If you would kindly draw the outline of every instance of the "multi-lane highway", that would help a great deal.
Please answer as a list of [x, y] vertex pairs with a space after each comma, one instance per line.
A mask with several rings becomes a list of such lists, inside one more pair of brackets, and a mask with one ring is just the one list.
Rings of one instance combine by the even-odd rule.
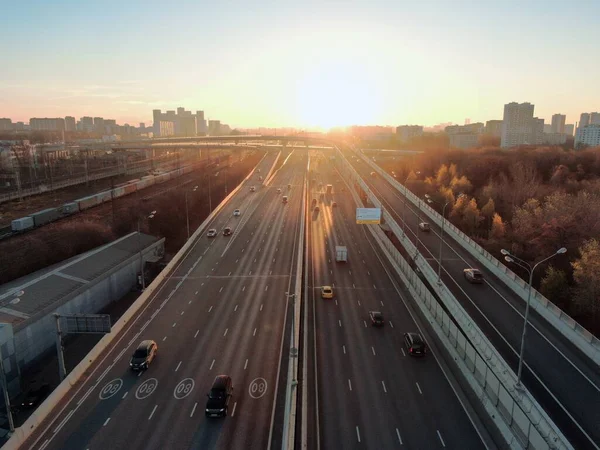
[[[280, 440], [283, 416], [281, 396], [286, 387], [280, 379], [286, 372], [286, 358], [281, 357], [289, 301], [286, 295], [295, 281], [294, 254], [299, 230], [302, 190], [307, 159], [305, 152], [293, 152], [267, 186], [263, 185], [256, 172], [208, 226], [220, 231], [215, 238], [199, 237], [185, 257], [113, 347], [102, 356], [83, 384], [64, 406], [30, 441], [32, 449], [180, 449], [193, 448], [264, 449]], [[231, 375], [234, 387], [227, 418], [221, 419], [205, 418], [206, 395], [217, 374]], [[138, 343], [145, 339], [154, 339], [158, 345], [158, 355], [147, 371], [136, 373], [129, 370], [129, 359]], [[265, 176], [274, 161], [274, 154], [269, 154], [258, 167]], [[284, 206], [277, 188], [285, 190], [290, 202]], [[220, 232], [226, 226], [235, 231], [227, 238]], [[232, 216], [235, 208], [241, 209], [241, 216]], [[250, 192], [250, 186], [256, 186], [256, 192]]]
[[[530, 316], [531, 325], [528, 331], [523, 374], [524, 383], [574, 446], [579, 449], [589, 448], [600, 449], [600, 372], [596, 366], [532, 309]], [[443, 251], [442, 280], [510, 365], [516, 372], [524, 312], [524, 302], [508, 287], [480, 264], [466, 251], [446, 234]], [[426, 216], [407, 200], [405, 208], [402, 194], [380, 176], [371, 176], [372, 168], [363, 161], [358, 161], [347, 154], [347, 158], [372, 190], [375, 195], [400, 225], [406, 219], [406, 232], [415, 243], [418, 237], [419, 250], [437, 272], [441, 231], [432, 223], [430, 233], [419, 232], [418, 223], [427, 220]], [[468, 267], [476, 267], [483, 271], [485, 278], [484, 285], [473, 285], [465, 281], [462, 270]]]
[[[460, 449], [479, 449], [487, 447], [473, 424], [479, 421], [455, 393], [433, 353], [419, 359], [409, 356], [403, 346], [403, 333], [420, 330], [402, 301], [405, 294], [397, 284], [391, 280], [377, 254], [369, 232], [355, 222], [355, 203], [349, 191], [342, 192], [345, 183], [326, 158], [321, 157], [311, 158], [311, 167], [315, 172], [310, 183], [311, 200], [317, 199], [320, 212], [309, 212], [308, 304], [314, 306], [315, 327], [317, 396], [315, 403], [318, 414], [318, 422], [309, 438], [310, 448], [337, 449], [363, 448], [374, 449], [410, 448], [417, 449], [455, 448]], [[381, 311], [387, 323], [381, 328], [371, 327], [369, 315], [370, 310]], [[345, 245], [348, 249], [348, 263], [335, 263], [335, 245]], [[324, 285], [334, 286], [334, 299], [321, 299], [320, 288]], [[334, 194], [321, 197], [319, 184], [333, 184]]]

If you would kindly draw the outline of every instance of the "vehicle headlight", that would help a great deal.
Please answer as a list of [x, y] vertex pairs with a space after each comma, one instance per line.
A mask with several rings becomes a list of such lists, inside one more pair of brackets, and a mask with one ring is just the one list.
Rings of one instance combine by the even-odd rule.
[[219, 410], [221, 411], [219, 412], [223, 412], [226, 410], [223, 408]]

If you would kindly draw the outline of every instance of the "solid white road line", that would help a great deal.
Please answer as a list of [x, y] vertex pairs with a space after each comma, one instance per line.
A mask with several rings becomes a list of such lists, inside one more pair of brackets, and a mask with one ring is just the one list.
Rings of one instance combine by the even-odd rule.
[[212, 370], [213, 367], [215, 362], [215, 359], [213, 359], [211, 364], [209, 370]]
[[40, 447], [39, 450], [44, 450], [50, 441], [48, 440], [50, 439], [46, 439]]
[[441, 442], [443, 447], [446, 447], [443, 439], [439, 430], [436, 430], [439, 438]]
[[109, 423], [110, 419], [110, 418], [111, 417], [107, 418], [103, 425], [104, 426], [105, 426]]
[[352, 380], [348, 379], [349, 390], [352, 391], [352, 388], [351, 381]]
[[237, 407], [237, 402], [235, 402], [234, 405], [232, 412], [231, 417], [234, 417], [235, 413], [236, 405]]
[[180, 361], [177, 366], [175, 370], [175, 372], [177, 372], [182, 362], [183, 361]]
[[155, 406], [152, 411], [148, 419], [149, 421], [152, 418], [156, 410], [158, 405], [155, 405]]
[[422, 392], [418, 382], [416, 382], [416, 385], [420, 394], [422, 394]]
[[360, 435], [359, 427], [357, 426], [356, 425], [356, 430], [358, 442], [361, 442]]
[[400, 445], [403, 445], [403, 442], [401, 438], [400, 432], [399, 432], [398, 428], [396, 428], [396, 432]]
[[196, 409], [198, 403], [196, 401], [191, 412], [190, 417], [192, 417]]
[[72, 410], [71, 410], [67, 415], [54, 430], [54, 434], [58, 433], [58, 432], [70, 418], [73, 414], [76, 411]]
[[198, 329], [195, 334], [194, 337], [195, 339], [199, 333], [199, 329]]
[[384, 382], [382, 379], [382, 383], [381, 381], [383, 388], [384, 392], [387, 393], [387, 390]]

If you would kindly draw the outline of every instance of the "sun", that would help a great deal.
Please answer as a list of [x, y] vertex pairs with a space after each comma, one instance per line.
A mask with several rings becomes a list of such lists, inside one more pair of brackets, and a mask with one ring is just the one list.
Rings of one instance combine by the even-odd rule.
[[305, 69], [303, 74], [298, 74], [298, 81], [296, 85], [296, 102], [298, 121], [309, 126], [318, 126], [324, 128], [328, 128], [358, 124], [374, 123], [380, 115], [381, 100], [375, 81], [371, 75], [358, 64], [330, 62], [332, 63], [322, 64]]

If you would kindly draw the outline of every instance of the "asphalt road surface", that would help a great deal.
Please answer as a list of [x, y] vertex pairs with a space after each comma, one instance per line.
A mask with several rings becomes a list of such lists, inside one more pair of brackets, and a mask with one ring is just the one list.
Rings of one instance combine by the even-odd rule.
[[[216, 238], [199, 237], [185, 258], [111, 350], [104, 355], [84, 384], [61, 412], [56, 414], [46, 432], [36, 435], [35, 449], [140, 449], [264, 449], [279, 438], [283, 413], [279, 405], [285, 386], [278, 375], [286, 369], [280, 366], [282, 342], [289, 303], [285, 294], [295, 280], [293, 250], [297, 239], [306, 154], [294, 151], [267, 187], [261, 184], [256, 172], [208, 227], [220, 230]], [[228, 374], [233, 378], [234, 390], [229, 407], [229, 416], [221, 419], [205, 418], [206, 395], [217, 374]], [[129, 359], [138, 343], [145, 339], [154, 339], [158, 345], [158, 355], [147, 371], [138, 374], [129, 370]], [[259, 166], [264, 177], [274, 161], [274, 154], [269, 154]], [[285, 189], [290, 202], [284, 206], [277, 188]], [[226, 225], [234, 228], [233, 236], [225, 237], [220, 232]], [[232, 215], [234, 208], [242, 209], [239, 218]], [[249, 190], [252, 185], [256, 186], [256, 193]]]
[[[576, 449], [600, 449], [600, 370], [551, 325], [534, 311], [530, 310], [530, 326], [528, 330], [524, 357], [523, 382]], [[525, 306], [523, 300], [445, 233], [443, 253], [442, 280], [515, 372], [517, 368]], [[402, 194], [380, 176], [371, 176], [372, 168], [363, 161], [358, 162], [347, 154], [348, 159], [400, 226], [406, 219], [406, 232], [415, 244], [418, 238], [419, 250], [437, 272], [438, 268], [440, 237], [440, 229], [432, 223], [430, 233], [418, 232], [418, 222], [427, 220], [426, 216], [407, 200], [405, 205]], [[464, 279], [463, 268], [476, 267], [484, 273], [485, 283], [481, 285], [470, 284]]]
[[[403, 333], [419, 330], [404, 304], [400, 292], [388, 276], [374, 249], [369, 232], [355, 222], [355, 204], [350, 193], [341, 191], [344, 184], [339, 174], [333, 172], [328, 161], [321, 157], [321, 162], [310, 161], [317, 173], [311, 187], [311, 196], [318, 200], [319, 212], [311, 211], [309, 219], [312, 267], [308, 270], [313, 282], [309, 284], [315, 307], [316, 333], [319, 444], [321, 449], [390, 449], [399, 448], [422, 449], [450, 448], [461, 449], [481, 449], [486, 447], [433, 354], [421, 358], [409, 357], [403, 346]], [[369, 310], [381, 311], [387, 323], [381, 328], [371, 327]], [[348, 246], [348, 263], [335, 263], [335, 244]], [[324, 285], [334, 285], [334, 299], [322, 299], [319, 288]], [[320, 197], [319, 182], [334, 185], [334, 194]], [[331, 207], [334, 200], [338, 207]]]

